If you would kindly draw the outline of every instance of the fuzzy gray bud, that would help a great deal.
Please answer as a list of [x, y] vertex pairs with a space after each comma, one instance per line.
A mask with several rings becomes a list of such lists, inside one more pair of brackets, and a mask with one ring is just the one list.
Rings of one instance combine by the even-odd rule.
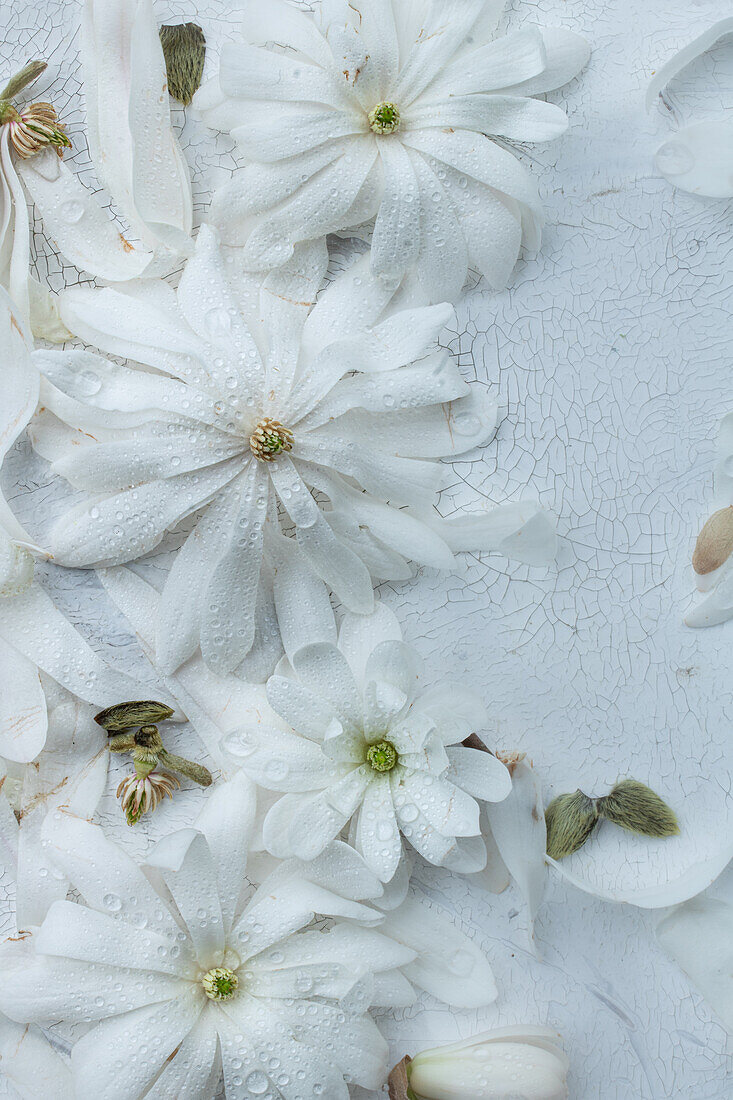
[[552, 858], [558, 860], [572, 854], [581, 848], [590, 836], [598, 820], [598, 815], [594, 800], [585, 795], [582, 791], [578, 790], [573, 794], [560, 795], [551, 802], [545, 813], [547, 829], [547, 854]]
[[633, 833], [660, 838], [679, 834], [679, 825], [675, 814], [659, 795], [643, 784], [632, 779], [627, 779], [616, 785], [609, 795], [598, 799], [596, 803], [599, 816]]

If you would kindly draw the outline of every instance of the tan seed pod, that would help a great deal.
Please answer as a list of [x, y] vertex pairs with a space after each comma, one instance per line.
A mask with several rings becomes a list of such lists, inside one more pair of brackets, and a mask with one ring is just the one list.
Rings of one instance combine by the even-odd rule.
[[728, 558], [733, 550], [733, 505], [719, 510], [710, 517], [703, 527], [698, 537], [692, 559], [693, 570], [699, 575], [706, 575], [718, 569]]
[[644, 784], [629, 778], [616, 785], [609, 795], [596, 800], [597, 811], [599, 816], [631, 832], [652, 837], [661, 838], [680, 834], [679, 826], [676, 816], [669, 806], [653, 791]]
[[579, 850], [590, 836], [598, 820], [595, 802], [578, 789], [574, 794], [563, 794], [554, 799], [547, 808], [545, 814], [547, 829], [547, 853], [552, 859], [559, 860]]
[[109, 732], [115, 732], [155, 723], [170, 718], [174, 712], [172, 708], [160, 702], [154, 701], [132, 701], [122, 703], [109, 707], [95, 715], [94, 720]]
[[411, 1094], [409, 1087], [409, 1080], [407, 1068], [411, 1060], [410, 1056], [405, 1056], [392, 1070], [388, 1078], [389, 1100], [410, 1100]]

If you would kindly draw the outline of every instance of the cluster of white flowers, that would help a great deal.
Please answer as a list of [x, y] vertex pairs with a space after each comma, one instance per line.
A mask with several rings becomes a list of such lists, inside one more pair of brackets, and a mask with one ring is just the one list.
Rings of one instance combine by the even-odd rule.
[[[535, 566], [552, 563], [556, 549], [553, 519], [532, 501], [519, 501], [445, 521], [436, 507], [449, 460], [486, 445], [497, 426], [497, 404], [480, 384], [469, 385], [442, 343], [470, 269], [498, 288], [506, 284], [522, 247], [537, 248], [542, 218], [536, 187], [505, 142], [547, 141], [568, 125], [561, 109], [536, 97], [571, 80], [588, 60], [588, 45], [570, 31], [529, 26], [501, 35], [501, 0], [324, 0], [309, 14], [281, 0], [246, 2], [237, 34], [193, 104], [204, 124], [231, 133], [245, 162], [216, 197], [194, 241], [189, 173], [171, 124], [163, 53], [151, 0], [84, 0], [82, 35], [88, 142], [97, 174], [129, 227], [129, 243], [61, 159], [68, 137], [51, 104], [13, 105], [46, 66], [30, 65], [0, 95], [0, 337], [5, 387], [0, 461], [25, 429], [70, 501], [60, 519], [36, 542], [0, 496], [0, 751], [5, 762], [0, 827], [17, 880], [17, 932], [0, 949], [0, 1051], [4, 1068], [22, 1095], [102, 1100], [208, 1100], [223, 1086], [228, 1100], [347, 1100], [350, 1084], [380, 1090], [389, 1071], [386, 1046], [368, 1010], [408, 1006], [422, 993], [473, 1010], [498, 996], [484, 953], [409, 883], [416, 858], [462, 873], [513, 874], [533, 917], [544, 886], [544, 822], [537, 780], [522, 758], [501, 760], [476, 737], [489, 721], [478, 693], [453, 684], [430, 687], [393, 614], [374, 599], [375, 583], [409, 579], [414, 566], [450, 571], [461, 550], [498, 552]], [[171, 833], [136, 862], [91, 821], [107, 782], [109, 751], [131, 754], [136, 770], [118, 785], [129, 822], [136, 822], [181, 785], [165, 766], [209, 785], [209, 770], [170, 753], [150, 715], [190, 722], [218, 771], [193, 827]], [[93, 567], [134, 628], [154, 671], [155, 703], [80, 636], [33, 577], [35, 557], [65, 568]], [[529, 1030], [485, 1051], [481, 1041], [459, 1074], [416, 1061], [412, 1088], [424, 1096], [470, 1095], [519, 1095], [511, 1060], [526, 1070], [523, 1096], [563, 1097], [566, 1064], [548, 1033]], [[97, 282], [53, 295], [31, 277], [25, 187], [62, 253]], [[329, 277], [328, 233], [358, 234], [369, 249], [336, 279]], [[126, 568], [164, 543], [174, 559], [160, 593]], [[55, 1043], [71, 1053], [70, 1065], [43, 1037], [53, 1023]], [[32, 350], [32, 334], [67, 346]]]

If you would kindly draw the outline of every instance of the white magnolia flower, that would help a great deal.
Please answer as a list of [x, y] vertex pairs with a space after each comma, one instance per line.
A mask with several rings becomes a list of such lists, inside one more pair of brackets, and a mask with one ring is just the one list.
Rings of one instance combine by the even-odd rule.
[[[373, 930], [381, 915], [357, 899], [380, 894], [379, 884], [349, 847], [337, 844], [312, 864], [282, 863], [260, 880], [247, 854], [255, 804], [248, 780], [241, 778], [211, 795], [196, 828], [170, 835], [149, 856], [146, 874], [96, 826], [67, 814], [52, 815], [47, 833], [54, 856], [87, 903], [56, 902], [38, 931], [3, 947], [1, 1005], [15, 1020], [93, 1024], [73, 1047], [72, 1062], [77, 1100], [196, 1099], [215, 1095], [222, 1071], [226, 1097], [277, 1096], [292, 1100], [302, 1096], [349, 1100], [345, 1077], [367, 1088], [380, 1088], [386, 1071], [386, 1044], [365, 1012], [383, 975], [390, 990], [390, 974], [415, 958], [415, 952]], [[315, 913], [331, 916], [327, 932], [311, 927]]]
[[228, 243], [244, 244], [245, 264], [260, 271], [280, 265], [291, 254], [295, 242], [353, 228], [375, 218], [371, 264], [378, 275], [400, 280], [413, 266], [428, 300], [441, 301], [458, 296], [471, 266], [481, 271], [493, 287], [505, 286], [523, 243], [537, 248], [542, 218], [537, 189], [529, 174], [502, 142], [546, 141], [564, 132], [568, 121], [559, 107], [531, 97], [558, 88], [578, 74], [590, 55], [586, 42], [570, 31], [529, 26], [497, 38], [503, 0], [324, 0], [313, 16], [294, 10], [282, 0], [249, 0], [242, 15], [245, 41], [224, 45], [218, 77], [203, 87], [194, 102], [212, 127], [231, 132], [248, 163], [216, 197], [211, 215]]
[[[324, 244], [304, 247], [293, 265], [267, 278], [259, 296], [238, 300], [239, 282], [213, 232], [204, 226], [176, 294], [164, 284], [129, 291], [74, 289], [62, 296], [62, 317], [79, 335], [111, 355], [123, 355], [156, 371], [127, 367], [80, 350], [36, 353], [44, 407], [77, 430], [58, 443], [56, 430], [36, 430], [39, 450], [54, 459], [54, 469], [89, 497], [60, 520], [49, 539], [57, 562], [71, 567], [119, 565], [148, 553], [188, 515], [199, 517], [177, 558], [163, 590], [157, 636], [158, 662], [169, 673], [201, 648], [206, 662], [218, 671], [232, 671], [269, 643], [280, 607], [295, 603], [306, 620], [322, 599], [323, 580], [353, 612], [368, 612], [373, 606], [373, 579], [403, 579], [411, 574], [407, 559], [446, 570], [456, 562], [451, 547], [503, 550], [536, 562], [554, 556], [554, 529], [536, 505], [514, 505], [451, 523], [441, 520], [433, 506], [446, 469], [434, 459], [454, 456], [484, 443], [494, 431], [496, 408], [483, 391], [467, 386], [447, 352], [435, 350], [435, 341], [451, 315], [448, 305], [406, 310], [383, 317], [393, 292], [371, 277], [364, 261], [334, 283], [310, 309], [326, 267]], [[279, 523], [295, 528], [295, 541], [282, 538]]]
[[350, 838], [371, 869], [385, 882], [392, 880], [401, 860], [404, 838], [429, 862], [475, 872], [486, 863], [486, 848], [479, 834], [479, 800], [502, 801], [512, 788], [509, 770], [492, 754], [460, 745], [463, 740], [488, 723], [485, 709], [472, 692], [452, 684], [425, 690], [421, 685], [421, 663], [417, 653], [403, 642], [395, 614], [379, 603], [371, 616], [345, 615], [337, 642], [305, 646], [293, 655], [291, 675], [279, 673], [267, 682], [269, 706], [282, 718], [281, 724], [251, 723], [227, 736], [224, 747], [241, 759], [244, 771], [265, 789], [285, 793], [270, 809], [262, 830], [267, 849], [279, 855], [313, 859], [346, 827], [350, 827]]
[[[70, 336], [57, 314], [55, 296], [29, 274], [30, 236], [26, 192], [36, 205], [47, 233], [61, 253], [79, 268], [105, 282], [120, 282], [142, 276], [157, 255], [163, 260], [173, 254], [186, 254], [191, 249], [192, 203], [189, 173], [171, 124], [164, 58], [150, 0], [86, 0], [83, 19], [83, 45], [87, 130], [93, 166], [140, 247], [135, 247], [123, 237], [98, 200], [57, 155], [68, 142], [50, 104], [14, 107], [0, 101], [0, 284], [9, 291], [23, 318], [37, 336], [62, 343]], [[39, 126], [51, 136], [44, 141]], [[43, 72], [45, 64], [28, 74]]]
[[566, 1076], [569, 1063], [559, 1044], [559, 1036], [549, 1028], [535, 1027], [509, 1027], [484, 1033], [457, 1043], [421, 1052], [406, 1067], [411, 1092], [416, 1100], [565, 1100], [568, 1095]]

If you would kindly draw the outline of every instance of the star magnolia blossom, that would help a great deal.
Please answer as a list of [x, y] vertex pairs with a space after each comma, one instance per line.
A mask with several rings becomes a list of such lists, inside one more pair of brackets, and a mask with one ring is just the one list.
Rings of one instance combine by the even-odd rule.
[[[200, 647], [207, 663], [220, 673], [233, 670], [272, 633], [277, 605], [299, 603], [305, 618], [311, 613], [314, 583], [325, 581], [347, 607], [362, 614], [373, 607], [372, 580], [409, 577], [408, 559], [445, 570], [455, 563], [449, 543], [498, 550], [538, 518], [539, 554], [554, 553], [554, 534], [535, 505], [477, 517], [475, 530], [442, 522], [433, 506], [445, 469], [433, 459], [458, 454], [484, 443], [494, 430], [497, 409], [482, 391], [469, 387], [446, 352], [434, 350], [437, 337], [452, 314], [447, 305], [397, 312], [378, 323], [393, 295], [361, 265], [334, 283], [311, 312], [310, 306], [326, 269], [324, 243], [305, 247], [296, 266], [268, 278], [252, 308], [234, 296], [239, 287], [212, 230], [203, 227], [176, 294], [167, 287], [68, 291], [62, 298], [62, 315], [72, 329], [107, 353], [126, 356], [165, 374], [124, 366], [78, 350], [35, 354], [44, 378], [42, 403], [77, 431], [58, 445], [58, 432], [37, 430], [38, 445], [73, 486], [94, 494], [62, 519], [49, 537], [56, 561], [67, 566], [118, 565], [146, 554], [186, 517], [204, 509], [177, 558], [163, 590], [157, 636], [157, 656], [164, 673], [174, 670]], [[277, 507], [286, 526], [295, 526], [296, 541], [281, 538]], [[531, 556], [534, 535], [526, 532], [521, 552]], [[314, 499], [314, 489], [330, 501], [328, 511]]]
[[229, 735], [224, 745], [241, 759], [247, 774], [266, 789], [286, 793], [270, 810], [263, 826], [263, 841], [273, 853], [312, 859], [351, 822], [350, 838], [371, 869], [385, 882], [393, 878], [400, 862], [403, 836], [427, 861], [469, 871], [481, 870], [486, 861], [486, 848], [479, 834], [479, 800], [502, 801], [512, 786], [508, 769], [494, 756], [459, 743], [488, 722], [484, 707], [469, 691], [452, 685], [425, 690], [420, 687], [421, 669], [418, 654], [403, 643], [396, 617], [382, 604], [369, 616], [345, 616], [337, 644], [320, 643], [300, 649], [293, 657], [293, 676], [276, 675], [267, 682], [268, 703], [292, 729], [253, 724]]
[[[373, 928], [382, 915], [358, 899], [382, 894], [378, 882], [351, 848], [337, 843], [311, 864], [279, 863], [261, 879], [248, 851], [255, 806], [250, 782], [243, 775], [212, 793], [196, 826], [165, 838], [148, 858], [147, 875], [96, 826], [65, 813], [50, 815], [46, 834], [55, 858], [87, 903], [56, 902], [38, 931], [1, 949], [0, 1006], [16, 1020], [79, 1022], [94, 1025], [74, 1044], [72, 1062], [77, 1100], [135, 1100], [139, 1097], [183, 1100], [215, 1095], [222, 1070], [226, 1097], [277, 1095], [286, 1100], [318, 1096], [332, 1100], [349, 1100], [345, 1078], [367, 1088], [380, 1088], [386, 1072], [386, 1044], [365, 1011], [370, 1003], [404, 1003], [405, 980], [397, 969], [413, 962], [417, 951]], [[327, 933], [310, 927], [315, 913], [331, 916]]]
[[464, 285], [469, 265], [481, 271], [493, 287], [505, 286], [523, 243], [537, 248], [542, 218], [537, 190], [529, 174], [501, 141], [546, 141], [564, 132], [568, 121], [559, 107], [530, 97], [558, 88], [577, 75], [590, 55], [586, 42], [570, 31], [529, 26], [496, 38], [504, 0], [324, 0], [314, 16], [295, 11], [282, 0], [249, 0], [243, 15], [244, 42], [224, 45], [218, 77], [202, 88], [194, 102], [212, 127], [230, 132], [249, 162], [217, 196], [211, 215], [228, 242], [245, 245], [245, 263], [262, 271], [286, 261], [295, 242], [359, 226], [375, 218], [371, 260], [375, 273], [399, 280], [414, 266], [424, 294], [434, 302], [456, 297]]

